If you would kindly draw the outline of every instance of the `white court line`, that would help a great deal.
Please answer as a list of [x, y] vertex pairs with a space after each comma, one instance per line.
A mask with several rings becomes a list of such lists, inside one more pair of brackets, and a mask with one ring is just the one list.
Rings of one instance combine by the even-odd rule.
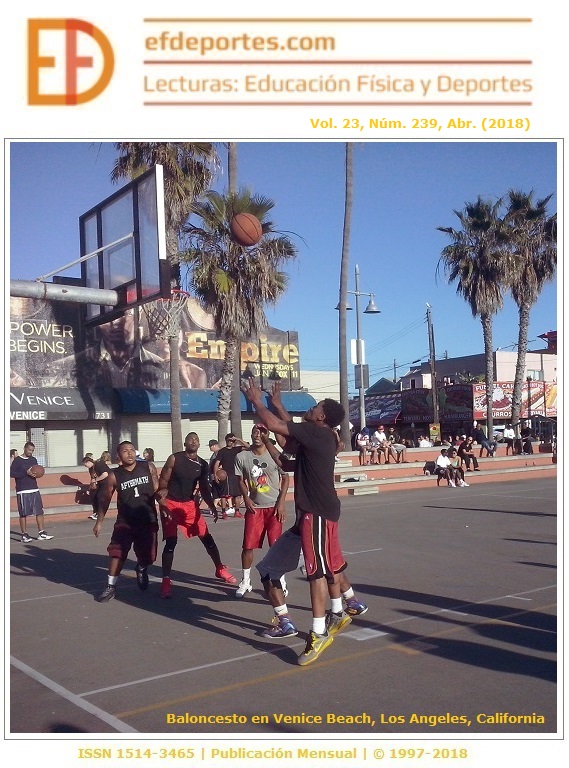
[[[272, 651], [263, 651], [197, 666], [128, 682], [105, 688], [82, 693], [78, 696], [88, 696], [129, 687], [164, 678], [191, 673], [253, 658], [264, 655], [276, 654], [280, 651], [282, 646]], [[367, 629], [371, 632], [378, 632], [377, 637], [389, 635], [380, 628], [394, 626], [418, 619], [424, 619], [441, 612], [441, 608], [436, 610], [375, 625]], [[480, 605], [504, 599], [507, 595], [497, 597], [484, 601], [457, 606], [457, 608]], [[555, 588], [555, 584], [535, 589], [522, 594], [528, 594]], [[304, 642], [285, 646], [289, 648], [304, 646]], [[349, 637], [350, 633], [343, 633], [340, 637]], [[457, 609], [445, 609], [457, 613]], [[353, 639], [358, 640], [363, 638], [358, 637]]]
[[359, 554], [375, 552], [381, 551], [384, 549], [382, 548], [378, 548], [374, 549], [365, 550], [353, 551], [343, 551], [343, 554], [350, 555], [355, 555]]
[[79, 697], [12, 656], [11, 655], [10, 660], [12, 665], [28, 676], [45, 687], [51, 690], [77, 707], [95, 716], [121, 733], [138, 733], [138, 731], [125, 723], [96, 706], [84, 701]]

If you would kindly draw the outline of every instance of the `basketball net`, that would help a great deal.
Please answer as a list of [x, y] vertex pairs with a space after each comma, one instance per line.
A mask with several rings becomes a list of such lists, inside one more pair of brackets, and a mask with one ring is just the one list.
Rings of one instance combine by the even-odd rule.
[[177, 338], [180, 330], [180, 319], [182, 312], [186, 306], [189, 298], [189, 294], [181, 290], [173, 289], [170, 297], [156, 300], [142, 305], [142, 309], [147, 319], [149, 335], [151, 338], [162, 339]]

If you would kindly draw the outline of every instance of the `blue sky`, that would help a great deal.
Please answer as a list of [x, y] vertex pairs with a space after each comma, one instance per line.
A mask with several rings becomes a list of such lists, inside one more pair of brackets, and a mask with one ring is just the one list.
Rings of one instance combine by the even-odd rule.
[[[354, 202], [350, 256], [350, 290], [354, 289], [354, 266], [360, 266], [360, 291], [373, 293], [382, 314], [361, 317], [371, 382], [382, 376], [392, 377], [395, 359], [401, 376], [413, 360], [428, 356], [426, 301], [432, 308], [437, 357], [473, 354], [483, 351], [481, 326], [452, 286], [435, 274], [440, 252], [448, 240], [436, 227], [458, 224], [453, 211], [479, 196], [496, 199], [512, 188], [533, 191], [541, 198], [557, 190], [557, 148], [554, 142], [417, 142], [358, 142], [354, 148]], [[338, 299], [344, 204], [344, 142], [270, 142], [239, 142], [239, 185], [275, 200], [272, 219], [278, 230], [294, 234], [300, 257], [291, 265], [289, 291], [268, 315], [270, 325], [299, 332], [301, 368], [332, 371], [338, 369]], [[12, 143], [10, 150], [10, 257], [12, 279], [33, 279], [76, 259], [79, 254], [78, 217], [118, 188], [108, 179], [116, 154], [112, 142]], [[544, 290], [531, 315], [529, 340], [557, 327], [556, 283], [551, 283]], [[508, 297], [503, 311], [495, 317], [494, 346], [513, 349], [517, 338], [517, 308]], [[355, 338], [355, 312], [348, 313], [348, 338]], [[226, 182], [225, 167], [215, 185], [222, 190]], [[222, 165], [226, 166], [226, 149], [219, 143]], [[554, 213], [558, 202], [555, 194], [549, 208]], [[78, 267], [64, 273], [69, 276], [79, 275]]]

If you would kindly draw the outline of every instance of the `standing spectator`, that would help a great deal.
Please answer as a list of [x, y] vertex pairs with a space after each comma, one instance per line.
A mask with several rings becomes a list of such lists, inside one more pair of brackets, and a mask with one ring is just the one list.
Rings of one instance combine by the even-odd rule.
[[[284, 421], [265, 406], [262, 399], [262, 390], [251, 379], [244, 391], [247, 399], [268, 428], [276, 434], [294, 438], [297, 442], [294, 489], [296, 512], [296, 528], [300, 534], [310, 592], [312, 611], [312, 626], [305, 649], [298, 659], [300, 666], [312, 663], [333, 640], [335, 635], [350, 623], [352, 617], [343, 608], [339, 574], [348, 567], [342, 555], [338, 534], [338, 522], [340, 515], [340, 501], [334, 488], [334, 461], [336, 442], [332, 433], [345, 416], [341, 404], [331, 399], [322, 400], [305, 414], [303, 422]], [[273, 387], [273, 406], [279, 411], [279, 390]], [[331, 611], [327, 616], [326, 605], [330, 597]], [[273, 548], [269, 548], [269, 557]]]
[[108, 451], [104, 451], [99, 459], [95, 461], [87, 455], [83, 458], [83, 463], [89, 471], [91, 479], [89, 488], [93, 510], [88, 519], [97, 519], [97, 504], [98, 495], [109, 474], [111, 455]]
[[394, 459], [396, 463], [407, 463], [405, 459], [406, 455], [406, 448], [402, 441], [400, 435], [396, 433], [394, 427], [390, 427], [388, 431], [387, 438], [390, 454]]
[[473, 447], [473, 438], [470, 436], [467, 437], [463, 435], [461, 444], [459, 445], [457, 453], [466, 466], [466, 471], [470, 471], [471, 463], [475, 471], [480, 471], [477, 458], [474, 454]]
[[[243, 571], [243, 576], [235, 595], [239, 599], [252, 590], [250, 575], [253, 562], [253, 550], [262, 548], [265, 535], [271, 547], [282, 533], [282, 527], [286, 514], [285, 503], [290, 477], [278, 467], [265, 446], [262, 434], [268, 432], [264, 425], [255, 425], [252, 430], [250, 448], [241, 451], [236, 457], [236, 470], [240, 480], [241, 489], [246, 509], [241, 559]], [[286, 596], [286, 585], [283, 583], [283, 590]]]
[[97, 493], [96, 522], [92, 532], [98, 539], [113, 493], [117, 491], [117, 516], [107, 550], [110, 557], [107, 586], [97, 598], [97, 602], [107, 602], [115, 598], [117, 581], [129, 552], [132, 546], [137, 557], [136, 574], [138, 587], [142, 590], [147, 590], [149, 582], [147, 568], [156, 560], [158, 523], [155, 501], [155, 495], [158, 488], [158, 479], [154, 464], [137, 461], [135, 447], [130, 441], [123, 441], [117, 448], [119, 466], [114, 470], [108, 469], [101, 490]]
[[[235, 468], [235, 461], [238, 454], [244, 448], [248, 448], [249, 444], [238, 438], [232, 433], [228, 433], [225, 438], [226, 445], [218, 450], [213, 469], [213, 474], [220, 486], [221, 492], [221, 502], [222, 516], [233, 515], [240, 518], [239, 508], [241, 493], [240, 483]], [[218, 469], [222, 469], [226, 473], [226, 477], [220, 481], [218, 475]]]
[[210, 490], [208, 463], [197, 455], [200, 444], [198, 435], [191, 431], [186, 437], [184, 442], [185, 450], [169, 456], [160, 474], [158, 495], [161, 514], [164, 545], [162, 556], [162, 574], [161, 597], [170, 598], [172, 593], [171, 574], [175, 548], [178, 540], [177, 532], [178, 526], [182, 528], [187, 538], [198, 537], [215, 565], [215, 576], [228, 584], [235, 584], [236, 580], [221, 561], [219, 551], [195, 500], [195, 492], [198, 487], [216, 522], [218, 515]]
[[422, 448], [429, 447], [433, 447], [433, 442], [423, 435], [419, 436], [418, 446]]
[[14, 460], [18, 455], [18, 453], [17, 449], [11, 449], [10, 452], [10, 466]]
[[456, 484], [454, 480], [454, 471], [451, 470], [451, 462], [447, 454], [447, 449], [443, 448], [440, 453], [435, 462], [435, 472], [437, 476], [437, 485], [439, 485], [441, 479], [446, 479], [449, 487], [456, 487]]
[[23, 449], [23, 455], [15, 457], [10, 466], [10, 477], [15, 480], [15, 486], [21, 533], [21, 543], [28, 543], [32, 541], [32, 537], [27, 533], [27, 516], [35, 515], [38, 528], [38, 540], [50, 540], [54, 536], [48, 535], [44, 527], [44, 509], [37, 481], [33, 474], [33, 467], [38, 465], [37, 459], [33, 455], [36, 446], [31, 442], [26, 442]]
[[472, 437], [480, 446], [480, 457], [482, 457], [483, 450], [487, 451], [488, 456], [493, 458], [497, 447], [497, 442], [486, 437], [485, 433], [481, 426], [477, 424], [472, 431]]
[[510, 449], [513, 456], [514, 454], [514, 445], [516, 437], [515, 431], [509, 422], [503, 432], [503, 437], [506, 444], [506, 456], [508, 456]]
[[520, 434], [522, 442], [522, 449], [524, 454], [529, 455], [533, 455], [533, 446], [532, 444], [535, 438], [529, 421], [526, 421], [524, 426], [521, 430]]
[[155, 462], [154, 451], [152, 448], [145, 448], [143, 452], [143, 459], [148, 462], [154, 463]]

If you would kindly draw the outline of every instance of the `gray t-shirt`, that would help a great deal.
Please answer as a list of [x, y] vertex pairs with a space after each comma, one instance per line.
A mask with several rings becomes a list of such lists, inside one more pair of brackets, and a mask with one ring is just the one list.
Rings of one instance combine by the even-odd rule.
[[235, 458], [235, 470], [238, 477], [243, 477], [248, 487], [250, 498], [254, 507], [259, 508], [265, 508], [274, 507], [279, 495], [282, 472], [271, 457], [267, 450], [258, 455], [247, 449], [241, 451]]

